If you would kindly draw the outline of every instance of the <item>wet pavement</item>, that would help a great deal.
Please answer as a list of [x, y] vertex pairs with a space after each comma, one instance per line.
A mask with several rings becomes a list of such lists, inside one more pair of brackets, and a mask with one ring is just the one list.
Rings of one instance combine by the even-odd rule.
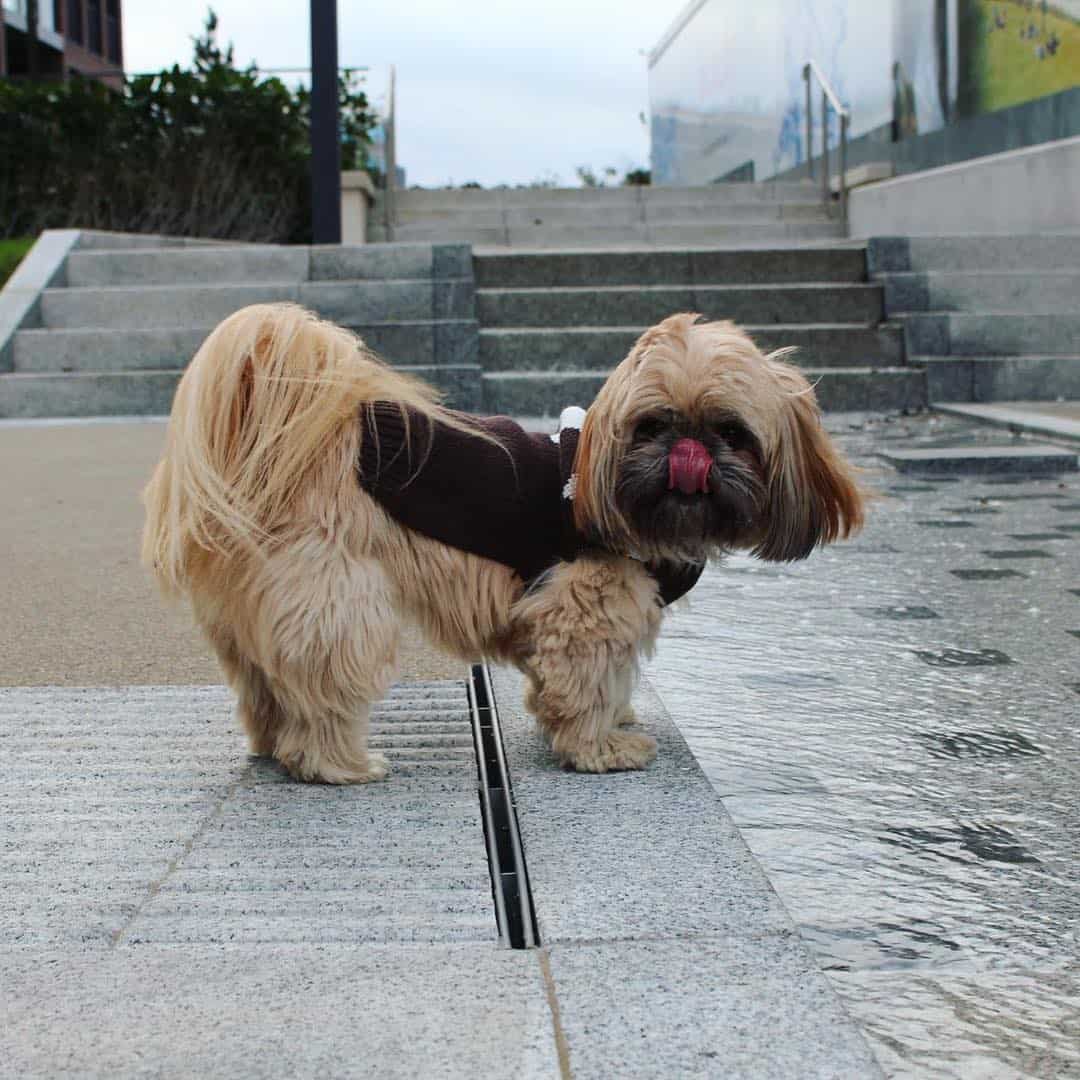
[[880, 496], [859, 539], [821, 551], [802, 564], [770, 565], [739, 557], [708, 571], [691, 595], [691, 606], [669, 617], [656, 659], [646, 671], [747, 841], [890, 1077], [1080, 1077], [1080, 646], [1080, 478], [1074, 473], [1044, 479], [900, 476], [876, 455], [884, 449], [1010, 444], [1007, 433], [944, 417], [866, 418], [838, 416], [828, 423]]

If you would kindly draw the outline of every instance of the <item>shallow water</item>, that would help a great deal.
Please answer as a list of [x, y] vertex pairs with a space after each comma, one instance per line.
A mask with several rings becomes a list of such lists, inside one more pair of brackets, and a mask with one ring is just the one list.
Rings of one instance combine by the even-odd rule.
[[[884, 472], [874, 479], [889, 496], [876, 504], [863, 536], [788, 567], [738, 557], [708, 572], [691, 595], [691, 606], [668, 617], [657, 657], [646, 670], [798, 926], [892, 1077], [1080, 1077], [1080, 636], [1080, 533], [1059, 528], [1074, 517], [1080, 481], [916, 482]], [[845, 440], [856, 461], [873, 448], [873, 435], [855, 431]], [[959, 529], [923, 523], [965, 521]]]

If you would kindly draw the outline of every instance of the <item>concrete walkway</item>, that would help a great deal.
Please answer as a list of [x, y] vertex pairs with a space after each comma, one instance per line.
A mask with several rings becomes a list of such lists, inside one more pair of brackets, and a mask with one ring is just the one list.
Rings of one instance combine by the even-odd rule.
[[544, 948], [521, 953], [498, 948], [461, 668], [417, 645], [410, 650], [404, 680], [375, 717], [374, 737], [395, 762], [391, 781], [365, 789], [295, 786], [268, 763], [248, 758], [214, 665], [183, 613], [163, 610], [137, 562], [141, 488], [161, 444], [160, 422], [0, 425], [6, 609], [7, 647], [0, 671], [0, 958], [0, 1058], [15, 1075], [138, 1076], [876, 1076], [878, 1067], [655, 695], [643, 687], [637, 709], [663, 746], [660, 762], [646, 773], [589, 778], [560, 772], [523, 712], [518, 676], [501, 671], [495, 681]]
[[[498, 948], [465, 707], [465, 671], [416, 644], [402, 682], [375, 716], [375, 739], [396, 765], [389, 782], [350, 790], [294, 785], [269, 763], [248, 758], [214, 665], [182, 614], [163, 611], [137, 564], [138, 491], [162, 438], [160, 423], [0, 426], [2, 535], [8, 627], [0, 689], [0, 1070], [23, 1076], [871, 1077], [927, 1074], [894, 1049], [906, 1031], [881, 1016], [897, 986], [896, 970], [824, 947], [808, 902], [841, 911], [850, 892], [872, 913], [879, 903], [853, 874], [867, 840], [856, 831], [853, 851], [823, 864], [844, 869], [813, 894], [793, 871], [817, 849], [812, 821], [792, 820], [784, 794], [820, 792], [834, 760], [834, 794], [876, 783], [877, 746], [851, 726], [884, 693], [892, 675], [842, 645], [827, 626], [906, 602], [904, 558], [889, 531], [924, 508], [934, 486], [877, 472], [891, 499], [861, 540], [789, 569], [742, 564], [706, 574], [688, 611], [676, 613], [634, 706], [661, 749], [646, 772], [593, 777], [560, 772], [522, 709], [519, 676], [498, 670], [494, 680], [542, 944], [530, 952]], [[830, 423], [866, 467], [884, 446], [972, 442], [960, 420], [832, 417]], [[1080, 994], [1064, 987], [1052, 999], [1058, 1012], [1037, 1029], [1056, 1042], [1053, 1055], [995, 1056], [979, 1042], [977, 1022], [962, 1031], [984, 1076], [1014, 1076], [1016, 1061], [1059, 1075], [1075, 1047]], [[1054, 613], [1073, 603], [1069, 540], [1076, 475], [1048, 482], [1043, 517], [1054, 518]], [[954, 534], [930, 517], [912, 533], [927, 540], [917, 573], [946, 572]], [[1046, 799], [1038, 802], [1043, 839], [1025, 841], [1057, 879], [1065, 872], [1046, 847], [1070, 825]], [[1041, 712], [1056, 717], [1069, 659], [1057, 641]], [[943, 662], [979, 652], [981, 640], [961, 634], [923, 649]], [[1001, 823], [980, 803], [972, 843], [1001, 853]], [[989, 588], [964, 593], [987, 622], [1017, 617]], [[1008, 486], [994, 506], [1018, 533], [1040, 503], [1010, 503]], [[1044, 919], [1038, 940], [1063, 946], [1068, 924]], [[987, 698], [1011, 710], [1027, 656], [1019, 653], [1008, 695]], [[1073, 749], [1011, 718], [1031, 745]], [[936, 834], [936, 821], [911, 818], [896, 836]], [[1009, 879], [1015, 904], [1041, 878]], [[956, 979], [928, 998], [938, 1018]], [[955, 908], [956, 919], [980, 920], [979, 905]], [[957, 714], [964, 689], [940, 687]], [[1067, 978], [1068, 965], [1021, 969]], [[947, 1040], [955, 1034], [943, 1021], [926, 1037]], [[990, 791], [1008, 790], [1008, 777], [997, 773]], [[707, 779], [679, 729], [709, 768]], [[900, 987], [928, 984], [922, 971]], [[890, 706], [906, 721], [911, 702]]]

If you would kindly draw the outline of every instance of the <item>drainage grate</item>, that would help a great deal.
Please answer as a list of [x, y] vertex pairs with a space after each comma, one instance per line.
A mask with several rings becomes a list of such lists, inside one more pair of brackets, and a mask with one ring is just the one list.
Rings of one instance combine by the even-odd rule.
[[498, 927], [503, 943], [517, 949], [537, 947], [539, 940], [500, 727], [488, 670], [484, 663], [472, 666], [469, 697], [479, 779], [479, 792]]

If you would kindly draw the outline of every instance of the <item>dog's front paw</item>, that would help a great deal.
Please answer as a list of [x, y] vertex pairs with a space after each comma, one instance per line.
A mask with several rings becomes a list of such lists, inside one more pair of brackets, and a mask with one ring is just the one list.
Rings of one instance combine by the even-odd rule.
[[642, 769], [656, 757], [657, 749], [656, 740], [645, 734], [617, 728], [595, 740], [570, 747], [563, 747], [560, 752], [563, 762], [580, 772], [599, 773]]
[[323, 760], [315, 762], [282, 762], [294, 778], [307, 782], [341, 785], [375, 782], [385, 779], [391, 770], [385, 755], [373, 752], [346, 763], [340, 763]]

